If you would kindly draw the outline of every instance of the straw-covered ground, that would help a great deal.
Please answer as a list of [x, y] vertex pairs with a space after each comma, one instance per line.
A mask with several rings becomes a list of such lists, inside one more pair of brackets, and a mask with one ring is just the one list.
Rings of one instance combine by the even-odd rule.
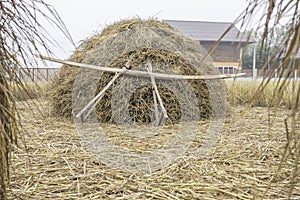
[[[23, 104], [19, 105], [25, 131], [23, 141], [19, 141], [20, 148], [15, 148], [11, 156], [11, 181], [9, 189], [9, 199], [255, 199], [288, 199], [289, 195], [293, 199], [300, 199], [300, 180], [292, 178], [295, 171], [293, 154], [286, 159], [283, 166], [278, 170], [287, 139], [284, 121], [287, 111], [279, 109], [276, 115], [271, 111], [271, 118], [268, 118], [268, 109], [259, 107], [250, 108], [245, 113], [245, 117], [238, 117], [244, 107], [233, 107], [225, 122], [224, 127], [217, 145], [207, 157], [199, 158], [186, 156], [180, 157], [167, 167], [149, 174], [130, 173], [109, 167], [94, 158], [96, 157], [84, 149], [74, 124], [71, 120], [59, 118], [48, 117], [49, 109], [45, 100], [41, 100], [41, 114], [33, 107], [28, 107]], [[153, 136], [154, 139], [137, 144], [131, 140], [131, 145], [150, 146], [155, 143], [162, 142], [164, 136]], [[112, 129], [110, 137], [116, 137], [119, 145], [122, 145], [122, 135], [117, 132], [113, 132], [113, 126], [109, 127], [103, 126]], [[240, 118], [235, 123], [234, 117]], [[295, 190], [290, 190], [293, 185]], [[198, 142], [196, 137], [194, 144]], [[273, 123], [270, 128], [269, 122]], [[126, 145], [130, 141], [126, 140]]]

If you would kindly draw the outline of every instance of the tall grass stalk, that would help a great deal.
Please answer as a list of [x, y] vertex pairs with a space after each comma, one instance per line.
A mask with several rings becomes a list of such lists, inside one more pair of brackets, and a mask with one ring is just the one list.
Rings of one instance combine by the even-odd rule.
[[[235, 81], [231, 80], [226, 80], [225, 83], [227, 91], [227, 100], [231, 106], [244, 105], [249, 105], [253, 107], [277, 107], [275, 106], [283, 107], [289, 109], [293, 109], [295, 99], [298, 95], [299, 85], [300, 87], [299, 81], [289, 80], [291, 81], [285, 81], [274, 80], [270, 81], [260, 93], [261, 94], [257, 95], [256, 94], [262, 83], [262, 81], [245, 80], [241, 81], [239, 80]], [[282, 92], [279, 94], [276, 90], [278, 84], [282, 85]]]

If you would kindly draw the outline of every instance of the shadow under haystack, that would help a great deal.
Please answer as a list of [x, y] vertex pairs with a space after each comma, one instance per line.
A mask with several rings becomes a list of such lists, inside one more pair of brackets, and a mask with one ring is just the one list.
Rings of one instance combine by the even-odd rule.
[[[152, 20], [131, 19], [118, 22], [107, 27], [100, 33], [82, 42], [78, 50], [75, 51], [69, 60], [75, 62], [117, 68], [129, 67], [128, 69], [147, 71], [146, 65], [151, 63], [153, 72], [186, 75], [208, 75], [219, 74], [208, 59], [204, 60], [205, 52], [201, 48], [198, 42], [185, 37], [182, 33], [163, 22]], [[154, 105], [153, 92], [150, 79], [137, 77], [130, 77], [121, 75], [106, 92], [96, 107], [96, 114], [98, 121], [114, 123], [120, 119], [133, 122], [150, 123], [154, 120]], [[184, 114], [184, 120], [197, 120], [193, 115], [189, 116], [191, 112], [198, 112], [200, 118], [208, 119], [212, 114], [212, 104], [216, 105], [220, 104], [220, 109], [223, 109], [223, 93], [217, 94], [222, 86], [222, 80], [216, 80], [211, 81], [197, 80], [179, 81], [177, 80], [155, 80], [168, 115], [167, 123], [176, 123], [183, 119]], [[86, 105], [86, 100], [79, 101], [78, 98], [91, 99], [108, 84], [114, 75], [108, 73], [95, 70], [89, 70], [63, 65], [60, 70], [58, 75], [53, 82], [53, 87], [51, 97], [52, 110], [53, 114], [66, 117], [70, 117]], [[214, 91], [217, 95], [213, 95], [210, 91]]]

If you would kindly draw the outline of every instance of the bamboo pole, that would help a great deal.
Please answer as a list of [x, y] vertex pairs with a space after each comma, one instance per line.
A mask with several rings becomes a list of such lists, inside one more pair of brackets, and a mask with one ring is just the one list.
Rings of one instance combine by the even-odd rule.
[[[111, 86], [122, 73], [117, 72], [115, 75], [109, 83], [93, 98], [75, 117], [78, 118], [80, 118], [84, 112], [90, 108], [91, 106], [91, 108], [88, 112], [83, 119], [84, 120], [88, 119], [87, 118], [95, 107], [100, 101], [103, 98], [104, 94]], [[121, 69], [126, 69], [127, 65], [126, 67], [124, 67]]]
[[113, 83], [120, 75], [120, 73], [116, 73], [112, 80], [93, 98], [75, 117], [78, 118], [80, 118], [84, 112], [90, 108], [91, 107], [93, 108], [89, 111], [85, 117], [85, 119], [87, 118], [90, 113], [91, 110], [93, 110], [93, 109], [97, 103], [101, 100], [106, 90], [109, 89], [109, 88]]
[[[152, 87], [154, 88], [155, 92], [156, 95], [159, 102], [160, 106], [162, 110], [163, 115], [161, 117], [157, 125], [160, 126], [164, 119], [168, 118], [168, 115], [166, 110], [163, 104], [163, 102], [160, 95], [156, 84], [155, 79], [152, 75], [150, 75], [151, 81]], [[151, 70], [149, 69], [152, 69], [152, 65], [149, 61], [147, 64], [147, 68], [149, 72]], [[151, 74], [149, 73], [154, 74], [150, 72], [148, 73]]]
[[[159, 122], [159, 114], [157, 100], [156, 96], [156, 92], [154, 86], [156, 83], [155, 84], [155, 79], [151, 77], [152, 90], [154, 105], [155, 118], [155, 122], [156, 124], [154, 125], [158, 126]], [[147, 63], [147, 68], [148, 72], [152, 73], [152, 66], [150, 62], [148, 65]]]
[[243, 76], [247, 74], [245, 73], [232, 74], [212, 75], [178, 75], [172, 74], [154, 73], [144, 72], [146, 71], [131, 70], [115, 68], [106, 67], [102, 67], [94, 65], [85, 64], [62, 60], [48, 57], [40, 55], [37, 56], [41, 58], [42, 59], [47, 60], [53, 62], [64, 64], [71, 66], [80, 67], [91, 69], [108, 72], [109, 73], [120, 73], [131, 76], [136, 76], [141, 77], [150, 78], [150, 76], [154, 77], [155, 79], [164, 80], [170, 80], [174, 79], [183, 80], [207, 80], [222, 79], [233, 78]]

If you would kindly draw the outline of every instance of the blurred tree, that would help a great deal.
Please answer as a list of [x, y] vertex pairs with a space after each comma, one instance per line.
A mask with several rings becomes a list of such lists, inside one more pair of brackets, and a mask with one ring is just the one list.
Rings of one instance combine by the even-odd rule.
[[[270, 57], [276, 53], [275, 51], [279, 51], [280, 44], [285, 41], [284, 35], [288, 28], [288, 26], [281, 26], [280, 24], [280, 26], [272, 28], [272, 29], [268, 31], [267, 39], [266, 37], [264, 42], [263, 39], [264, 39], [263, 35], [263, 31], [252, 33], [252, 37], [255, 42], [256, 43], [246, 46], [243, 52], [242, 65], [244, 69], [252, 69], [253, 65], [253, 61], [254, 47], [256, 48], [256, 68], [258, 69], [262, 69], [265, 65], [267, 62], [267, 69], [271, 69], [271, 66], [278, 68], [279, 64], [277, 62], [277, 66], [273, 66], [273, 65], [275, 61], [274, 57]], [[262, 46], [263, 41], [264, 43]]]

